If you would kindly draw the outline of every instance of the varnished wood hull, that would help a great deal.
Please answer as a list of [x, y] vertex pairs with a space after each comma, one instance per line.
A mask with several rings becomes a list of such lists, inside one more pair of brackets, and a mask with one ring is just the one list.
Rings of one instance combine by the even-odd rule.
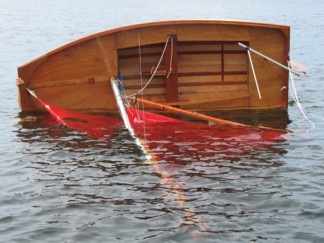
[[91, 112], [109, 112], [117, 109], [109, 80], [113, 77], [121, 76], [127, 93], [132, 94], [138, 91], [149, 79], [162, 54], [164, 47], [166, 47], [162, 62], [152, 81], [144, 91], [144, 98], [153, 101], [163, 103], [185, 109], [196, 110], [257, 109], [287, 108], [288, 82], [288, 72], [253, 54], [253, 61], [263, 99], [259, 99], [248, 58], [245, 50], [238, 46], [238, 42], [244, 43], [283, 64], [287, 63], [289, 48], [290, 30], [288, 26], [274, 25], [234, 21], [188, 20], [186, 21], [172, 21], [141, 24], [105, 31], [73, 42], [46, 54], [18, 68], [18, 74], [26, 83], [19, 88], [21, 100], [21, 107], [23, 111], [36, 111], [44, 109], [25, 91], [26, 87], [34, 91], [42, 99], [56, 106], [67, 109]]

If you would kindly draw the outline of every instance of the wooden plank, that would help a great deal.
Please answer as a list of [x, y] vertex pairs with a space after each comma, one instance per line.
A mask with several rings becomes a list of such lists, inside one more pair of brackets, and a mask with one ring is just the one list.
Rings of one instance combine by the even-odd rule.
[[58, 107], [73, 110], [82, 110], [88, 112], [103, 112], [112, 111], [117, 109], [115, 100], [114, 99], [111, 88], [110, 83], [94, 83], [90, 84], [82, 84], [78, 85], [64, 86], [64, 92], [62, 92], [62, 87], [47, 87], [34, 89], [34, 90], [38, 97]]
[[172, 105], [186, 106], [187, 105], [194, 105], [192, 104], [198, 105], [202, 103], [221, 102], [227, 101], [229, 102], [232, 100], [240, 98], [245, 98], [249, 97], [249, 92], [248, 94], [247, 89], [243, 90], [223, 91], [217, 92], [213, 92], [193, 93], [181, 94], [180, 97], [180, 101], [176, 102], [166, 102], [167, 104]]
[[219, 92], [223, 92], [239, 90], [248, 90], [248, 87], [246, 83], [236, 82], [229, 85], [224, 85], [220, 80], [220, 85], [215, 84], [217, 85], [198, 86], [200, 87], [192, 86], [179, 86], [179, 93], [182, 94], [200, 93], [211, 92], [215, 92], [215, 95], [218, 95]]
[[92, 77], [81, 77], [76, 79], [58, 80], [54, 80], [51, 82], [41, 83], [37, 83], [33, 84], [28, 88], [35, 89], [44, 88], [59, 87], [77, 85], [83, 84], [100, 83], [109, 83], [109, 81], [106, 76], [94, 76]]
[[178, 57], [177, 50], [178, 52], [177, 45], [177, 36], [175, 35], [171, 35], [170, 38], [170, 42], [167, 46], [165, 54], [165, 68], [167, 73], [166, 74], [165, 80], [166, 86], [166, 101], [170, 102], [174, 102], [178, 101]]
[[246, 51], [238, 50], [220, 50], [221, 51], [202, 50], [198, 51], [192, 50], [188, 51], [180, 51], [179, 50], [178, 55], [205, 55], [222, 54], [246, 54]]
[[179, 87], [195, 87], [197, 88], [201, 86], [212, 86], [219, 85], [217, 86], [224, 85], [243, 85], [248, 83], [245, 81], [227, 81], [225, 82], [199, 82], [195, 83], [193, 82], [183, 83], [179, 84]]
[[220, 72], [193, 72], [179, 73], [178, 76], [180, 77], [197, 76], [222, 76], [222, 81], [224, 81], [224, 76], [227, 75], [247, 75], [247, 71], [230, 71], [226, 72], [222, 71]]
[[225, 66], [224, 59], [224, 53], [225, 55], [224, 50], [224, 44], [221, 44], [221, 71], [222, 83], [224, 80], [225, 71], [224, 64]]
[[32, 85], [50, 84], [53, 82], [62, 81], [62, 82], [80, 78], [81, 77], [85, 77], [92, 78], [94, 75], [104, 77], [109, 80], [111, 76], [118, 76], [117, 67], [117, 56], [114, 39], [113, 37], [107, 37], [102, 39], [95, 39], [81, 44], [54, 54], [48, 57], [35, 71], [30, 81], [30, 88], [35, 87]]
[[138, 46], [139, 40], [140, 39], [141, 45], [153, 44], [162, 43], [166, 41], [168, 35], [173, 33], [177, 34], [178, 41], [239, 41], [245, 41], [249, 39], [248, 28], [244, 26], [240, 25], [228, 25], [224, 24], [216, 25], [209, 24], [211, 25], [202, 24], [196, 23], [198, 24], [191, 24], [187, 25], [183, 24], [171, 25], [147, 26], [144, 28], [136, 29], [131, 29], [127, 31], [117, 33], [117, 49], [127, 48], [135, 46]]

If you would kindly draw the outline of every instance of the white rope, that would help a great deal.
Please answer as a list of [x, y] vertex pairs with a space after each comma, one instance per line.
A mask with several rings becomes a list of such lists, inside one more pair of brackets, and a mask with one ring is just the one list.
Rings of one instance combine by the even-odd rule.
[[248, 48], [247, 51], [249, 59], [251, 65], [252, 71], [254, 78], [255, 83], [257, 90], [259, 98], [260, 99], [262, 99], [261, 93], [259, 87], [258, 82], [255, 71], [252, 59], [250, 52], [250, 51]]
[[[293, 77], [293, 73], [290, 68], [289, 73], [289, 78], [291, 85], [291, 93], [292, 97], [294, 100], [296, 104], [303, 116], [307, 121], [311, 123], [312, 127], [309, 129], [307, 129], [307, 132], [314, 129], [315, 127], [315, 125], [313, 121], [309, 119], [309, 117], [307, 115], [308, 112], [307, 111], [302, 105], [299, 100]], [[288, 62], [289, 67], [290, 67], [290, 63]]]
[[163, 57], [165, 53], [168, 43], [171, 37], [172, 36], [168, 36], [168, 37], [161, 56], [156, 68], [155, 69], [152, 75], [145, 85], [138, 91], [136, 93], [126, 96], [128, 97], [135, 96], [144, 91], [144, 90], [150, 83], [153, 79], [155, 75], [158, 70], [163, 59]]

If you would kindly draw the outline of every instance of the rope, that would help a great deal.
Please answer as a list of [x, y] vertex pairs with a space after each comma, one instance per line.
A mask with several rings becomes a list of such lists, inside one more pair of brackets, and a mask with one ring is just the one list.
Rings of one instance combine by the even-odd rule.
[[144, 91], [144, 90], [150, 83], [153, 79], [155, 75], [158, 70], [163, 59], [163, 57], [165, 53], [167, 47], [170, 39], [171, 37], [172, 36], [168, 36], [168, 37], [161, 56], [158, 62], [157, 66], [154, 71], [151, 77], [147, 82], [140, 90], [133, 94], [126, 96], [126, 98], [133, 97], [131, 96], [136, 96], [140, 93]]
[[302, 105], [299, 100], [293, 77], [293, 72], [291, 70], [290, 63], [288, 60], [288, 66], [290, 67], [289, 74], [289, 79], [291, 83], [291, 93], [292, 97], [296, 104], [303, 116], [307, 121], [311, 123], [312, 127], [311, 128], [306, 130], [308, 132], [314, 129], [315, 128], [315, 124], [314, 123], [307, 115], [308, 112], [307, 111]]

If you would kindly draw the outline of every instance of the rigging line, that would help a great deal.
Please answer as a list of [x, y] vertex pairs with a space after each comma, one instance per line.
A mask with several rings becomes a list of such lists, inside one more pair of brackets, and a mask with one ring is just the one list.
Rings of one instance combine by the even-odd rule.
[[[291, 93], [292, 91], [292, 96], [294, 100], [301, 112], [305, 119], [306, 118], [307, 120], [307, 114], [306, 116], [307, 111], [306, 110], [301, 104], [299, 100], [299, 99], [295, 85], [295, 83], [291, 72], [289, 72], [290, 76], [289, 74], [289, 79], [291, 83], [292, 88], [291, 91], [292, 89]], [[289, 63], [288, 61], [288, 65], [290, 65]]]
[[136, 96], [140, 93], [144, 91], [144, 90], [150, 83], [153, 79], [155, 75], [158, 70], [159, 66], [160, 66], [164, 56], [169, 40], [172, 37], [168, 36], [167, 40], [162, 53], [159, 61], [156, 68], [155, 68], [153, 73], [149, 80], [147, 82], [143, 87], [142, 89], [133, 94], [125, 96], [127, 97], [125, 98], [133, 97], [131, 96]]
[[[140, 74], [140, 82], [141, 90], [143, 87], [143, 82], [142, 65], [142, 60], [141, 43], [141, 39], [140, 30], [139, 28], [137, 32], [138, 36], [138, 52], [139, 56]], [[144, 139], [146, 142], [146, 127], [145, 110], [145, 106], [146, 105], [142, 104], [142, 109], [143, 125]], [[144, 99], [144, 89], [143, 92], [141, 92], [142, 99]], [[139, 118], [141, 117], [137, 114]]]
[[258, 82], [255, 71], [252, 59], [250, 52], [250, 51], [248, 48], [247, 51], [249, 59], [251, 65], [252, 71], [254, 78], [255, 83], [257, 90], [259, 98], [260, 99], [262, 99], [261, 93], [259, 87]]

